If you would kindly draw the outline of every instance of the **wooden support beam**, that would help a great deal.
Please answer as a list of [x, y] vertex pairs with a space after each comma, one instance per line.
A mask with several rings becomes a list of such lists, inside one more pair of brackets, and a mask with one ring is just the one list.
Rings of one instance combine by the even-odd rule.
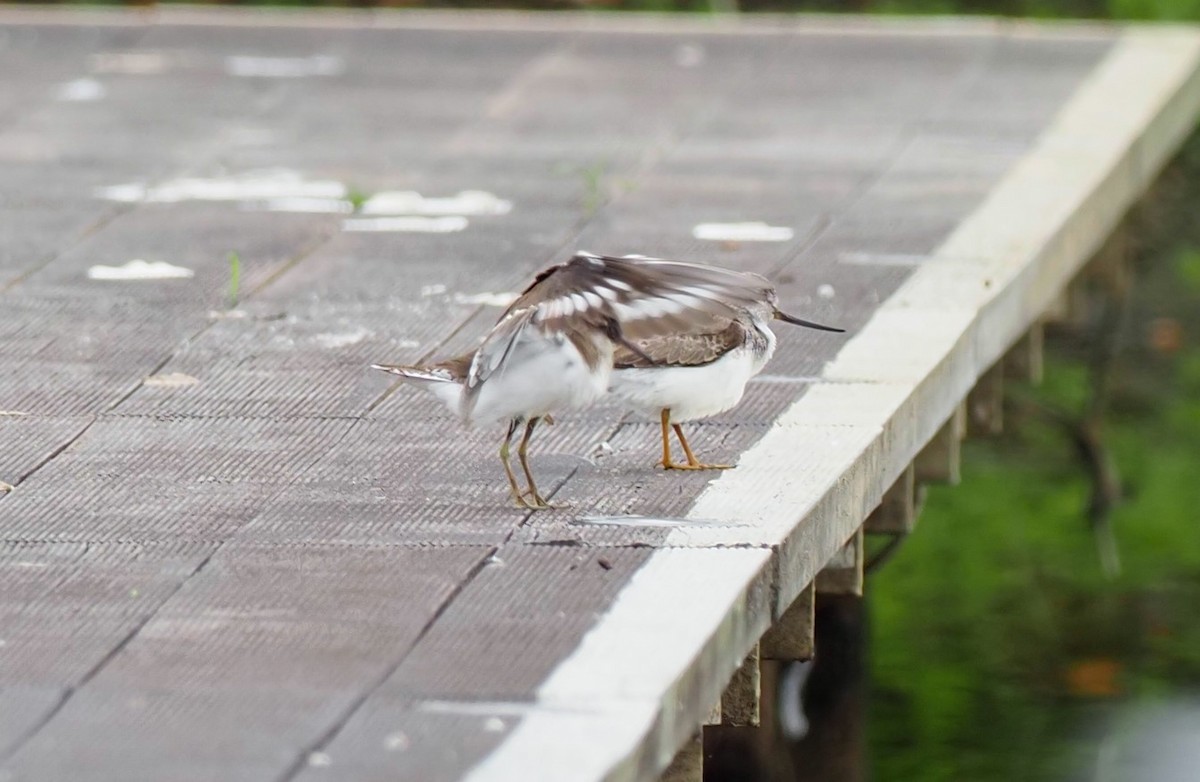
[[916, 472], [915, 479], [917, 483], [946, 483], [952, 485], [958, 485], [960, 477], [961, 442], [965, 434], [966, 426], [966, 404], [960, 404], [944, 425], [918, 455], [914, 463]]
[[761, 660], [794, 661], [812, 659], [814, 648], [815, 585], [810, 583], [797, 597], [778, 620], [763, 636], [759, 644]]
[[719, 722], [711, 724], [741, 727], [757, 727], [760, 723], [760, 703], [761, 689], [759, 663], [760, 658], [759, 645], [756, 644], [732, 677], [723, 694], [720, 703]]
[[915, 526], [918, 514], [917, 496], [914, 465], [910, 464], [889, 490], [885, 493], [880, 505], [873, 511], [864, 523], [864, 532], [871, 534], [906, 534], [912, 531]]
[[976, 385], [969, 394], [967, 399], [968, 421], [968, 434], [977, 437], [989, 437], [999, 435], [1003, 429], [1004, 373], [1004, 361], [999, 361], [978, 378]]
[[1084, 269], [1084, 276], [1090, 281], [1110, 295], [1123, 295], [1132, 284], [1134, 276], [1131, 261], [1131, 247], [1127, 228], [1123, 225], [1116, 228], [1102, 247]]
[[1029, 331], [1008, 351], [1003, 360], [1006, 377], [1031, 383], [1036, 385], [1041, 383], [1043, 376], [1044, 325], [1039, 321], [1032, 325]]
[[863, 585], [864, 544], [863, 529], [861, 526], [854, 535], [818, 574], [815, 581], [816, 592], [824, 594], [849, 595], [862, 595]]
[[703, 782], [703, 741], [701, 731], [692, 736], [678, 751], [671, 763], [661, 776], [662, 782]]

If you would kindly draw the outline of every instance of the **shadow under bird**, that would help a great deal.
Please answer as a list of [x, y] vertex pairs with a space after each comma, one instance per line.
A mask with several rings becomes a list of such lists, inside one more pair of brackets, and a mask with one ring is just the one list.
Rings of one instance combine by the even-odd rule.
[[[741, 289], [760, 291], [754, 302], [734, 304], [735, 313], [689, 312], [679, 318], [682, 322], [672, 331], [631, 340], [631, 344], [617, 345], [614, 356], [614, 370], [610, 378], [610, 392], [627, 406], [647, 414], [657, 414], [661, 423], [662, 457], [659, 463], [664, 469], [694, 470], [729, 469], [735, 465], [702, 463], [695, 457], [680, 424], [713, 416], [737, 406], [748, 382], [763, 369], [775, 351], [777, 340], [769, 325], [773, 319], [812, 329], [841, 333], [843, 329], [827, 326], [786, 314], [779, 309], [776, 291], [767, 279], [752, 273], [726, 271], [742, 278]], [[687, 459], [683, 464], [673, 461], [668, 431], [673, 429]]]
[[[514, 501], [522, 507], [534, 509], [552, 507], [537, 489], [526, 452], [537, 424], [557, 411], [585, 407], [607, 393], [617, 350], [654, 366], [657, 360], [640, 348], [712, 318], [735, 322], [769, 296], [770, 286], [760, 277], [694, 264], [637, 257], [617, 258], [580, 252], [567, 262], [543, 270], [503, 314], [475, 351], [429, 365], [371, 365], [377, 369], [399, 375], [433, 393], [468, 425], [508, 422], [499, 453]], [[517, 450], [528, 488], [521, 490], [510, 462], [510, 448], [517, 430], [524, 424], [524, 432]]]

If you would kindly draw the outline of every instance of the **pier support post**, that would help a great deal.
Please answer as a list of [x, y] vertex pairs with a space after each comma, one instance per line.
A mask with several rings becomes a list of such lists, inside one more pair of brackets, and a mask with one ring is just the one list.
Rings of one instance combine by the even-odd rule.
[[851, 538], [818, 574], [815, 581], [816, 592], [824, 594], [854, 595], [861, 596], [863, 592], [863, 575], [864, 547], [863, 530], [861, 526]]
[[793, 661], [806, 660], [812, 658], [814, 647], [815, 585], [810, 583], [795, 599], [779, 618], [763, 636], [759, 644], [761, 659], [765, 661]]
[[1006, 376], [1036, 385], [1042, 382], [1043, 372], [1044, 326], [1040, 320], [1031, 326], [1029, 331], [1010, 348], [1003, 360]]
[[671, 763], [661, 776], [661, 782], [703, 782], [703, 743], [701, 731], [692, 736], [678, 751]]
[[1003, 429], [1004, 373], [1004, 361], [999, 361], [979, 377], [967, 400], [968, 422], [968, 434], [977, 437], [989, 437], [999, 435]]
[[864, 531], [870, 534], [883, 534], [900, 535], [910, 533], [914, 528], [919, 514], [918, 489], [916, 485], [914, 464], [910, 464], [884, 495], [880, 505], [869, 515], [864, 524]]
[[966, 404], [960, 404], [941, 428], [915, 459], [914, 463], [916, 471], [915, 477], [916, 483], [944, 483], [956, 486], [960, 480], [961, 442], [966, 432]]

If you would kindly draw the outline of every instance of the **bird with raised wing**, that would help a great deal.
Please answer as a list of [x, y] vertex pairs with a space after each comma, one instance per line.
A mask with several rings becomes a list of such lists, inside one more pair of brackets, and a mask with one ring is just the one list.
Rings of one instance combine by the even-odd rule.
[[[669, 470], [729, 469], [734, 465], [703, 463], [695, 456], [680, 424], [713, 416], [735, 407], [743, 396], [747, 382], [764, 368], [776, 349], [776, 337], [768, 325], [773, 319], [813, 329], [832, 332], [845, 331], [789, 315], [779, 309], [776, 291], [769, 281], [757, 274], [727, 271], [742, 278], [739, 290], [760, 290], [760, 296], [750, 303], [730, 302], [735, 312], [690, 311], [678, 317], [675, 329], [633, 339], [615, 349], [614, 368], [610, 378], [610, 393], [628, 406], [646, 414], [657, 415], [661, 423], [662, 467]], [[672, 428], [683, 450], [685, 462], [674, 461], [668, 434]]]
[[[468, 425], [507, 421], [508, 427], [499, 452], [512, 496], [518, 505], [532, 509], [551, 507], [537, 488], [528, 460], [528, 446], [538, 424], [560, 410], [584, 407], [607, 393], [616, 349], [652, 367], [657, 361], [638, 346], [653, 343], [707, 317], [732, 321], [769, 294], [763, 279], [700, 265], [641, 258], [617, 258], [580, 252], [567, 262], [543, 270], [503, 314], [475, 351], [425, 366], [371, 365], [375, 368], [398, 375], [432, 392]], [[521, 490], [509, 459], [513, 438], [523, 424], [524, 430], [517, 452], [528, 488]]]

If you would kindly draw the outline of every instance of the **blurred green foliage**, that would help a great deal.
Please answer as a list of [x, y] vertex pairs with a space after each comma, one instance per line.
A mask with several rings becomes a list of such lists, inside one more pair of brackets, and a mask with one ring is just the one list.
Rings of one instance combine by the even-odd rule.
[[1192, 139], [1134, 225], [1136, 283], [1130, 319], [1122, 333], [1104, 437], [1122, 476], [1125, 496], [1111, 518], [1124, 569], [1115, 580], [1104, 577], [1084, 511], [1089, 497], [1088, 476], [1062, 426], [1043, 414], [1046, 409], [1079, 413], [1091, 391], [1087, 340], [1051, 340], [1043, 386], [1010, 396], [1006, 435], [995, 441], [970, 441], [966, 446], [961, 487], [932, 487], [918, 529], [895, 558], [870, 579], [872, 686], [870, 717], [871, 755], [877, 778], [915, 780], [1063, 780], [1103, 775], [1097, 749], [1119, 732], [1125, 716], [1145, 702], [1200, 691], [1200, 335], [1200, 224], [1194, 219], [1200, 199], [1200, 139]]

